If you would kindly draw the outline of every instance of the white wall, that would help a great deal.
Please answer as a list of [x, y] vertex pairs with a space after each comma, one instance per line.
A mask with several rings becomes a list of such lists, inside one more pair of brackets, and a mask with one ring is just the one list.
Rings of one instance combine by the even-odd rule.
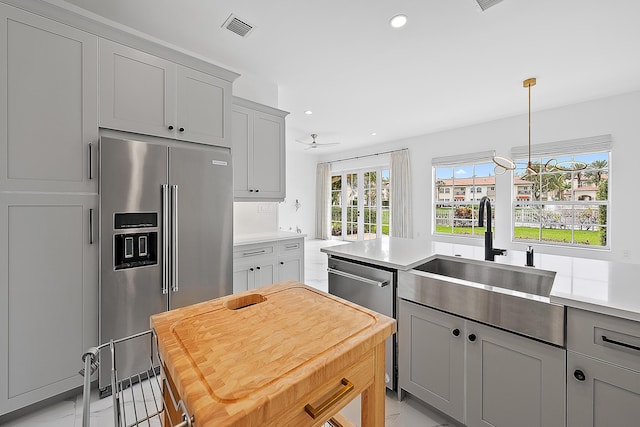
[[[315, 157], [299, 152], [288, 151], [286, 161], [286, 196], [285, 201], [279, 204], [279, 228], [284, 231], [295, 231], [299, 229], [311, 239], [315, 238], [315, 204], [316, 191], [315, 187], [316, 171], [317, 162]], [[297, 199], [300, 206], [296, 211], [295, 204]]]
[[[612, 251], [595, 251], [576, 248], [563, 248], [539, 244], [533, 246], [539, 253], [551, 253], [640, 263], [640, 249], [637, 244], [640, 239], [640, 225], [635, 219], [637, 213], [632, 206], [638, 185], [633, 177], [640, 160], [640, 91], [538, 112], [532, 112], [532, 144], [559, 141], [611, 133], [613, 142], [611, 161], [610, 192], [611, 205], [609, 238]], [[495, 149], [497, 154], [509, 157], [511, 148], [527, 144], [527, 115], [516, 116], [471, 126], [425, 135], [345, 153], [320, 157], [315, 161], [328, 161], [402, 148], [409, 148], [412, 174], [413, 199], [414, 238], [432, 239], [432, 181], [431, 158], [436, 157]], [[511, 223], [510, 203], [502, 202], [496, 206], [496, 219], [495, 246], [515, 250], [524, 250], [527, 245], [511, 243]], [[497, 177], [498, 201], [510, 201], [511, 178], [509, 173]], [[483, 241], [456, 237], [439, 237], [435, 240], [482, 245]], [[309, 183], [303, 190], [315, 194], [315, 183]], [[296, 175], [287, 174], [287, 182], [297, 181]]]

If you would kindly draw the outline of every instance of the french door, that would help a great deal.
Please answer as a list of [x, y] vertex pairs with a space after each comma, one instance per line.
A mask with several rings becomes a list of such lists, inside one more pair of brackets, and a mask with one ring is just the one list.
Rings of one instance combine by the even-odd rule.
[[378, 168], [332, 174], [331, 181], [331, 233], [333, 238], [353, 241], [374, 239], [389, 234], [389, 189], [389, 169]]

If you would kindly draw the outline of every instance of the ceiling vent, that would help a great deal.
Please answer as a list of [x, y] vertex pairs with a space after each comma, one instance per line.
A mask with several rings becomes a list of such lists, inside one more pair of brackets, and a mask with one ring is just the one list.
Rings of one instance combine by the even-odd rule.
[[482, 10], [483, 11], [501, 2], [503, 0], [476, 0], [476, 1]]
[[231, 14], [224, 23], [222, 27], [227, 29], [232, 32], [244, 38], [248, 36], [254, 28], [253, 26], [249, 24], [245, 21], [240, 19], [232, 14]]

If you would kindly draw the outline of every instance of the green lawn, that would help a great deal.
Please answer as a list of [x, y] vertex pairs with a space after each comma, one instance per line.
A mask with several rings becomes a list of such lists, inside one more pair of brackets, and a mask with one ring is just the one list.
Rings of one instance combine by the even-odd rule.
[[[542, 229], [542, 241], [557, 242], [571, 242], [571, 230], [563, 229]], [[600, 232], [594, 231], [576, 230], [574, 233], [575, 243], [587, 244], [593, 246], [601, 246], [600, 237]], [[523, 227], [515, 227], [515, 239], [522, 240], [539, 240], [539, 230], [535, 228]], [[454, 227], [453, 234], [464, 235], [471, 235], [471, 227]], [[436, 233], [451, 234], [451, 228], [446, 226], [436, 226]], [[475, 235], [484, 235], [484, 228], [475, 228]]]

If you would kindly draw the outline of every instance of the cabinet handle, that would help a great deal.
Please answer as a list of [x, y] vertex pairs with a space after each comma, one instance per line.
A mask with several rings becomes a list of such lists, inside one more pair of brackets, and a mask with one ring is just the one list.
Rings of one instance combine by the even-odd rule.
[[279, 263], [282, 265], [284, 265], [284, 262], [282, 261]]
[[261, 250], [248, 252], [245, 252], [241, 255], [245, 256], [249, 256], [256, 255], [264, 253], [266, 253], [266, 250], [264, 249]]
[[579, 370], [575, 370], [574, 372], [574, 376], [576, 380], [581, 382], [585, 381], [586, 377], [583, 371]]
[[174, 126], [173, 125], [169, 125], [168, 128], [169, 130], [173, 130], [174, 128]]
[[342, 399], [350, 392], [354, 389], [354, 385], [350, 381], [345, 378], [342, 378], [341, 383], [343, 386], [339, 391], [334, 394], [316, 408], [315, 408], [310, 404], [305, 405], [304, 410], [313, 418], [311, 419], [316, 419], [329, 409], [332, 406]]
[[93, 179], [93, 144], [89, 142], [88, 147], [88, 179], [91, 180]]
[[179, 128], [179, 132], [184, 132], [185, 130], [185, 128], [181, 127]]
[[285, 249], [295, 249], [299, 248], [299, 244], [295, 243], [297, 244], [293, 244], [285, 245]]
[[256, 193], [259, 192], [259, 189], [256, 189], [255, 191]]
[[475, 342], [477, 337], [476, 336], [475, 334], [471, 334], [468, 336], [468, 340], [471, 342]]
[[249, 271], [252, 271], [250, 272], [254, 271], [254, 268], [250, 268]]
[[604, 342], [631, 349], [638, 351], [640, 351], [640, 347], [630, 344], [614, 340], [608, 338], [604, 335], [602, 335], [602, 339]]
[[456, 328], [452, 330], [452, 334], [453, 336], [458, 337], [460, 334], [460, 330], [457, 328]]
[[258, 270], [260, 270], [261, 267], [259, 266], [255, 268]]
[[93, 244], [94, 242], [94, 209], [89, 209], [89, 244]]
[[389, 281], [385, 280], [386, 281], [378, 281], [356, 275], [329, 267], [326, 271], [330, 274], [333, 274], [355, 280], [380, 287], [384, 287], [389, 285]]
[[249, 189], [249, 192], [254, 192], [254, 190], [253, 189]]

